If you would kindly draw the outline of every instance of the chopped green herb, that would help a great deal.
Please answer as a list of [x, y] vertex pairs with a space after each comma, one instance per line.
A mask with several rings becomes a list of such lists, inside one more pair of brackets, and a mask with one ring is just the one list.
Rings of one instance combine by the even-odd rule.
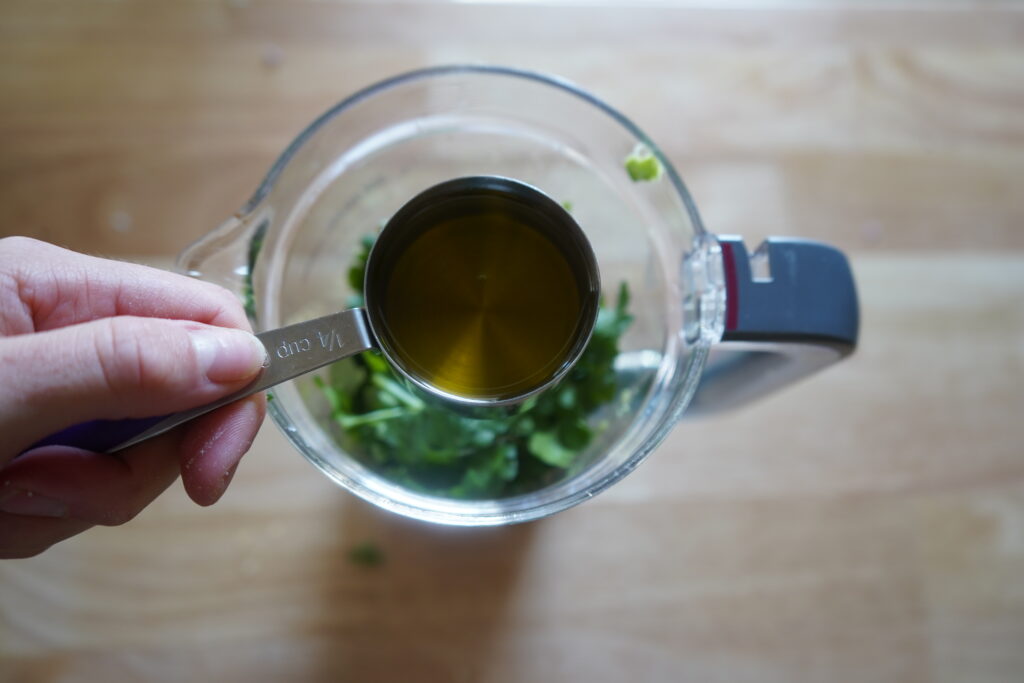
[[562, 208], [566, 211], [571, 213], [573, 209], [573, 205], [571, 201], [566, 200], [561, 203]]
[[[313, 380], [324, 395], [333, 419], [344, 435], [346, 449], [366, 464], [396, 482], [420, 492], [461, 499], [493, 498], [528, 492], [558, 480], [590, 444], [600, 427], [587, 420], [596, 409], [614, 399], [617, 386], [613, 364], [618, 352], [618, 341], [630, 324], [628, 287], [622, 282], [614, 308], [602, 304], [592, 337], [580, 359], [559, 384], [528, 400], [510, 412], [487, 418], [472, 417], [424, 400], [409, 390], [380, 355], [370, 351], [331, 365], [325, 378], [317, 376]], [[361, 303], [366, 259], [374, 241], [365, 237], [346, 277]]]
[[385, 560], [385, 556], [382, 550], [378, 546], [371, 542], [364, 542], [350, 548], [348, 555], [350, 560], [353, 564], [366, 567], [376, 567], [382, 565]]
[[643, 145], [637, 145], [625, 162], [625, 167], [631, 179], [636, 182], [655, 180], [661, 176], [663, 172], [662, 166], [658, 160], [653, 154], [650, 149]]
[[528, 445], [529, 452], [546, 464], [562, 468], [566, 468], [572, 463], [577, 451], [562, 445], [558, 436], [554, 432], [541, 431], [533, 433], [529, 438]]
[[250, 240], [247, 256], [247, 261], [242, 296], [244, 309], [250, 319], [255, 319], [255, 299], [252, 279], [256, 261], [262, 248], [268, 224], [263, 221], [258, 227]]

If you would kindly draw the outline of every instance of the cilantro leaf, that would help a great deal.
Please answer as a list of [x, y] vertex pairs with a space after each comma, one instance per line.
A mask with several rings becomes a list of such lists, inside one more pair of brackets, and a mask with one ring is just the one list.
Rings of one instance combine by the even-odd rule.
[[[602, 303], [591, 340], [574, 367], [559, 384], [498, 416], [488, 418], [466, 415], [422, 398], [393, 371], [381, 355], [370, 351], [331, 365], [325, 376], [313, 380], [323, 395], [335, 423], [344, 435], [346, 449], [368, 466], [409, 489], [425, 493], [463, 499], [492, 498], [534, 491], [559, 479], [591, 443], [601, 425], [591, 423], [590, 414], [616, 397], [617, 383], [614, 365], [620, 339], [631, 323], [628, 286], [622, 282], [614, 307]], [[346, 276], [351, 292], [350, 299], [361, 304], [366, 261], [375, 238], [363, 237]]]
[[533, 455], [546, 464], [566, 469], [572, 462], [577, 452], [562, 445], [555, 433], [542, 431], [533, 433], [528, 439], [528, 449]]
[[376, 567], [382, 565], [385, 560], [385, 556], [380, 547], [371, 542], [367, 541], [354, 546], [349, 551], [348, 555], [349, 559], [353, 564], [365, 567]]
[[630, 177], [634, 182], [651, 181], [658, 179], [663, 174], [663, 169], [660, 163], [648, 147], [639, 143], [625, 161], [625, 168]]

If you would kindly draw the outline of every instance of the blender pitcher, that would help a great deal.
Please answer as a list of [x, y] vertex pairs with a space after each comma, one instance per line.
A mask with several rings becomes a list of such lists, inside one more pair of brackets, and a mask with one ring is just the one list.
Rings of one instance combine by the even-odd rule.
[[274, 387], [268, 411], [303, 457], [341, 486], [378, 506], [412, 518], [456, 525], [497, 525], [537, 519], [580, 503], [624, 477], [650, 453], [681, 418], [738, 406], [850, 354], [857, 343], [858, 317], [856, 290], [846, 257], [834, 248], [805, 240], [772, 237], [750, 254], [740, 237], [713, 236], [703, 228], [695, 205], [674, 168], [645, 134], [615, 109], [573, 85], [551, 77], [506, 68], [459, 66], [421, 70], [383, 81], [349, 97], [314, 121], [281, 155], [248, 203], [232, 218], [184, 251], [178, 265], [187, 274], [223, 285], [243, 297], [257, 333], [348, 309], [353, 290], [345, 276], [365, 235], [375, 233], [407, 200], [437, 183], [468, 176], [501, 176], [535, 186], [568, 208], [592, 245], [608, 300], [622, 284], [629, 290], [632, 323], [619, 341], [613, 398], [588, 417], [596, 436], [570, 464], [549, 472], [539, 483], [496, 496], [456, 498], [399, 479], [377, 465], [337, 424], [314, 374]]

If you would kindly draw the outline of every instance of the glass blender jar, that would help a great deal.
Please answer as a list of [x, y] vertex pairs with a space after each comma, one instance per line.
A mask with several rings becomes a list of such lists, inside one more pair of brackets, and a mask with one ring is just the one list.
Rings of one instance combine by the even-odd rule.
[[339, 428], [313, 374], [275, 387], [268, 412], [304, 458], [341, 486], [380, 507], [412, 518], [453, 525], [497, 525], [533, 520], [581, 503], [622, 479], [648, 456], [681, 418], [739, 405], [848, 355], [856, 346], [858, 323], [857, 293], [846, 257], [834, 248], [811, 241], [771, 238], [750, 254], [740, 238], [716, 236], [704, 230], [695, 204], [673, 166], [646, 135], [615, 109], [570, 83], [551, 77], [507, 68], [458, 66], [420, 70], [380, 82], [340, 102], [305, 129], [277, 160], [252, 197], [238, 213], [182, 253], [178, 265], [185, 273], [226, 286], [245, 299], [257, 333], [348, 309], [353, 291], [345, 276], [366, 234], [375, 232], [414, 195], [443, 181], [470, 176], [502, 176], [530, 184], [568, 207], [593, 248], [608, 302], [624, 282], [629, 291], [632, 322], [618, 344], [615, 397], [589, 417], [597, 435], [570, 466], [534, 489], [500, 497], [459, 499], [404, 485], [376, 468]]

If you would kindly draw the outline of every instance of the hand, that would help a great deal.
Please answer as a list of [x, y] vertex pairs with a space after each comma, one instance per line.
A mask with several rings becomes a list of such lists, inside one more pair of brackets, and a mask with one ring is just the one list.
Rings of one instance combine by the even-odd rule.
[[156, 269], [86, 256], [27, 238], [0, 238], [0, 491], [0, 557], [29, 557], [94, 525], [118, 525], [131, 519], [181, 475], [188, 495], [200, 505], [211, 505], [223, 494], [243, 453], [249, 448], [266, 412], [262, 394], [227, 405], [162, 435], [115, 454], [101, 454], [63, 446], [46, 446], [22, 453], [41, 438], [72, 425], [94, 419], [118, 419], [159, 415], [199, 406], [251, 383], [266, 354], [253, 334], [238, 299], [222, 288]]

